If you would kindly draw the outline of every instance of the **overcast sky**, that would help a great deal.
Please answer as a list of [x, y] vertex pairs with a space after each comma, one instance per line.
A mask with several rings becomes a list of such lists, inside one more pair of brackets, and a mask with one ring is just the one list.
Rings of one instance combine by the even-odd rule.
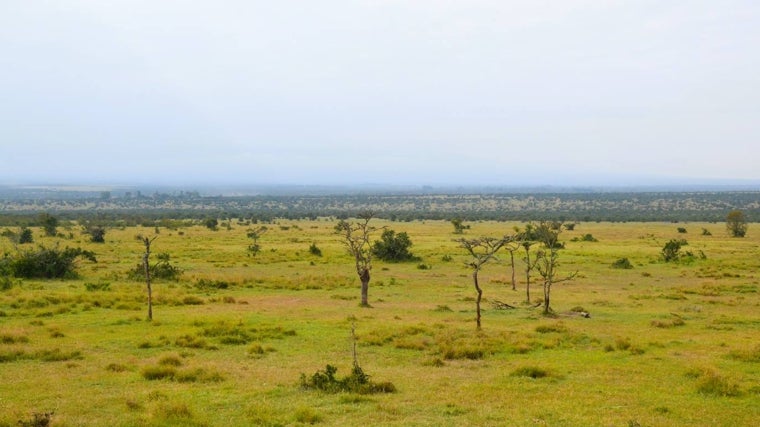
[[760, 2], [753, 0], [577, 0], [385, 0], [321, 1], [187, 0], [0, 0], [0, 184], [37, 182], [201, 184], [205, 183], [390, 184], [648, 184], [678, 180], [760, 180]]

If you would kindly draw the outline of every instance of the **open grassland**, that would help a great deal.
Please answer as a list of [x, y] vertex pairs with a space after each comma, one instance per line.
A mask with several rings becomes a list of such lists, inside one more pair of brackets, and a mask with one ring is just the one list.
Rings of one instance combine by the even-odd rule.
[[[46, 238], [34, 228], [35, 244], [81, 247], [96, 252], [98, 263], [79, 262], [80, 279], [61, 281], [23, 280], [0, 292], [0, 425], [18, 425], [39, 413], [54, 412], [51, 426], [229, 425], [436, 425], [669, 426], [673, 425], [752, 426], [760, 419], [760, 233], [751, 225], [748, 238], [727, 238], [723, 223], [581, 223], [563, 234], [562, 271], [579, 271], [578, 278], [553, 288], [554, 317], [547, 317], [525, 301], [523, 264], [518, 255], [517, 291], [511, 289], [507, 252], [480, 272], [485, 299], [482, 331], [476, 331], [474, 292], [465, 252], [456, 245], [450, 222], [374, 222], [409, 234], [420, 262], [397, 264], [374, 262], [368, 309], [359, 307], [359, 282], [351, 259], [333, 231], [335, 221], [320, 219], [312, 221], [278, 221], [258, 240], [262, 250], [255, 258], [246, 253], [248, 225], [235, 221], [215, 232], [199, 226], [160, 229], [152, 253], [170, 253], [172, 262], [184, 271], [178, 282], [154, 282], [154, 322], [148, 322], [144, 283], [127, 280], [126, 272], [138, 264], [144, 249], [134, 236], [155, 234], [154, 228], [108, 229], [104, 245], [91, 243], [74, 228], [72, 239]], [[330, 394], [300, 388], [299, 377], [335, 365], [341, 377], [352, 370], [351, 329], [356, 328], [358, 362], [374, 381], [394, 383], [396, 393], [363, 395], [346, 393]], [[665, 263], [658, 258], [665, 241], [687, 238], [686, 250], [706, 255], [687, 262]], [[472, 222], [464, 237], [505, 235], [520, 223]], [[610, 264], [623, 257], [630, 259], [633, 269], [613, 269]], [[497, 300], [518, 307], [500, 311], [490, 304]], [[308, 252], [312, 242], [323, 251], [321, 257]], [[599, 241], [570, 241], [590, 234]], [[1, 250], [14, 250], [5, 238]], [[575, 314], [580, 310], [591, 313], [588, 319]], [[534, 299], [541, 294], [535, 277]]]

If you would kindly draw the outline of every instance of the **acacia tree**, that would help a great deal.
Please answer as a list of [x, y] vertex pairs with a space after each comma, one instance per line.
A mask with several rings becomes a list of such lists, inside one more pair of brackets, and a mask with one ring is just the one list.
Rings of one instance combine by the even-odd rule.
[[147, 293], [148, 299], [148, 320], [152, 321], [153, 316], [152, 305], [152, 296], [151, 279], [149, 259], [150, 255], [151, 243], [159, 236], [154, 236], [151, 238], [140, 235], [139, 234], [136, 238], [144, 244], [145, 248], [145, 252], [142, 257], [145, 276]]
[[253, 243], [248, 246], [248, 250], [252, 256], [256, 256], [260, 251], [260, 246], [258, 243], [259, 238], [269, 229], [265, 226], [260, 226], [254, 229], [249, 229], [247, 232], [247, 237], [253, 240]]
[[729, 233], [732, 237], [743, 237], [746, 235], [747, 227], [747, 222], [746, 217], [743, 211], [739, 210], [733, 210], [727, 214], [726, 221], [726, 226]]
[[563, 277], [559, 276], [557, 270], [560, 264], [558, 263], [559, 251], [564, 247], [559, 241], [559, 236], [562, 228], [553, 226], [551, 223], [541, 222], [535, 230], [535, 234], [539, 242], [543, 245], [543, 249], [536, 253], [536, 268], [543, 279], [544, 308], [543, 313], [548, 315], [551, 311], [550, 303], [551, 289], [553, 284], [571, 280], [577, 275], [577, 271]]
[[372, 257], [372, 245], [370, 241], [370, 235], [377, 229], [369, 224], [373, 216], [372, 212], [367, 211], [357, 215], [358, 221], [350, 222], [341, 219], [335, 227], [336, 233], [340, 234], [349, 253], [354, 257], [356, 270], [361, 282], [361, 306], [365, 307], [369, 307], [368, 300], [368, 291], [370, 276]]
[[496, 252], [509, 241], [507, 238], [482, 237], [475, 239], [465, 239], [463, 238], [454, 240], [471, 255], [471, 260], [467, 264], [472, 270], [473, 283], [477, 293], [476, 306], [476, 318], [477, 328], [481, 330], [481, 311], [482, 289], [479, 285], [478, 276], [479, 272], [486, 263], [495, 257]]

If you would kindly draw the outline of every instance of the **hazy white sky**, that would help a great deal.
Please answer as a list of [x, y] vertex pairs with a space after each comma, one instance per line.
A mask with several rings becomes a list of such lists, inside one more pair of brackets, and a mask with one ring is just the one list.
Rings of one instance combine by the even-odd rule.
[[568, 184], [649, 183], [679, 178], [760, 180], [760, 2], [753, 0], [524, 0], [322, 0], [318, 1], [188, 0], [0, 0], [0, 184], [48, 181], [78, 183], [278, 183], [327, 184], [392, 183], [419, 184]]

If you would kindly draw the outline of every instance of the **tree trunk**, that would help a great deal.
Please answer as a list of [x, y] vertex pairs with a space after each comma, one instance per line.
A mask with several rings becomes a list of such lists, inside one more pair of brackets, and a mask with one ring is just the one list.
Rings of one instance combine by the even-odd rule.
[[149, 266], [149, 249], [147, 249], [145, 255], [144, 253], [143, 261], [146, 280], [146, 284], [148, 297], [148, 320], [152, 322], [152, 297], [151, 280]]
[[511, 265], [511, 276], [512, 290], [515, 291], [516, 289], [515, 270], [514, 251], [510, 251]]
[[530, 303], [530, 272], [531, 268], [529, 251], [530, 250], [526, 249], [526, 265], [527, 263], [526, 270], [526, 300], [529, 305]]
[[360, 275], [361, 287], [361, 306], [365, 307], [369, 307], [368, 300], [368, 291], [370, 276], [369, 270], [363, 270]]
[[481, 308], [482, 290], [479, 286], [478, 279], [478, 272], [476, 269], [473, 273], [473, 279], [475, 288], [477, 292], [476, 307], [476, 317], [477, 329], [481, 329]]
[[544, 309], [543, 313], [545, 314], [549, 314], [550, 310], [550, 297], [551, 283], [552, 282], [548, 281], [544, 283]]

